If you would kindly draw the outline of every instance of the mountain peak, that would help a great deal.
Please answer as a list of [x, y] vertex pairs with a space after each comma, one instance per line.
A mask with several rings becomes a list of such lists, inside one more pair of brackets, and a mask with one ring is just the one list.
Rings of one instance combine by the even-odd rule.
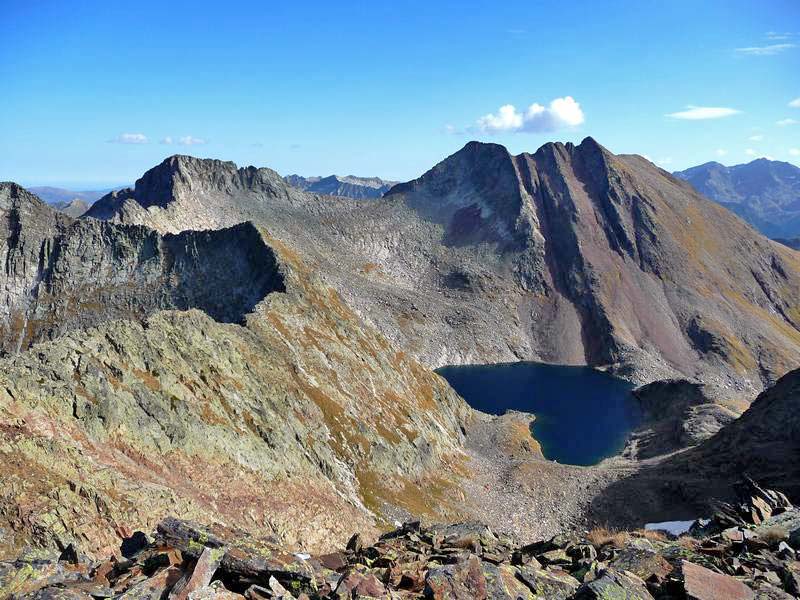
[[18, 207], [23, 204], [29, 204], [36, 207], [47, 208], [47, 206], [42, 200], [22, 186], [14, 182], [6, 181], [8, 182], [0, 182], [0, 210], [9, 210]]
[[341, 176], [332, 174], [327, 176], [304, 177], [297, 175], [289, 175], [283, 178], [291, 186], [317, 194], [362, 199], [379, 198], [397, 182], [384, 180], [378, 177], [362, 177], [353, 175]]
[[774, 238], [794, 238], [800, 234], [800, 168], [788, 162], [759, 158], [747, 163], [729, 166], [724, 166], [716, 162], [710, 162], [674, 173], [674, 175], [689, 182], [697, 191], [732, 210], [767, 236]]

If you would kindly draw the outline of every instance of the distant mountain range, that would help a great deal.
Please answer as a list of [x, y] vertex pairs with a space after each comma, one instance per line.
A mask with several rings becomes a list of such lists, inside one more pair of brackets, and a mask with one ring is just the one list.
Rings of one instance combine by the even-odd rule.
[[111, 188], [99, 190], [79, 191], [75, 191], [62, 188], [45, 186], [29, 187], [28, 190], [36, 195], [47, 203], [53, 205], [60, 202], [67, 203], [75, 199], [80, 199], [90, 204], [97, 200], [111, 191], [119, 188]]
[[100, 190], [76, 191], [56, 187], [44, 186], [26, 188], [31, 192], [48, 204], [49, 204], [59, 211], [76, 218], [82, 215], [97, 200], [111, 191], [119, 188], [111, 188]]
[[398, 182], [383, 180], [377, 177], [359, 177], [351, 175], [343, 176], [332, 175], [325, 177], [304, 177], [294, 174], [283, 178], [291, 186], [313, 193], [346, 197], [357, 199], [379, 198]]
[[689, 182], [701, 193], [731, 210], [770, 238], [795, 238], [800, 236], [800, 168], [787, 162], [775, 161], [761, 158], [748, 163], [727, 167], [715, 161], [674, 173], [674, 175]]

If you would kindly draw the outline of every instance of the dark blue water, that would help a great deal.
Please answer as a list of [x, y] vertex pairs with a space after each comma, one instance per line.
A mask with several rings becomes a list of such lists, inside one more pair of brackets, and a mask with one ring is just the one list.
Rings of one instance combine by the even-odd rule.
[[565, 464], [592, 465], [621, 451], [630, 432], [640, 421], [641, 417], [637, 403], [630, 393], [633, 387], [630, 383], [587, 367], [548, 365], [539, 363], [522, 362], [505, 364], [443, 367], [437, 370], [472, 407], [491, 414], [502, 414], [510, 409], [534, 413], [536, 418], [532, 425], [533, 436], [540, 444], [545, 457]]

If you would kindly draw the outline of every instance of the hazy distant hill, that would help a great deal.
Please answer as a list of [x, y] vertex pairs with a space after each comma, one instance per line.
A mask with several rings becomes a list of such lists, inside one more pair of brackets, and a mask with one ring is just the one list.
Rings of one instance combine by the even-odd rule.
[[358, 199], [371, 198], [379, 198], [397, 182], [383, 180], [377, 177], [338, 176], [332, 175], [325, 177], [303, 177], [299, 175], [290, 175], [283, 178], [290, 185], [314, 193], [347, 197]]
[[736, 213], [766, 235], [775, 238], [790, 238], [800, 236], [800, 168], [789, 163], [761, 158], [749, 163], [727, 167], [715, 161], [674, 173], [678, 177], [687, 180], [701, 193]]
[[84, 214], [88, 210], [92, 203], [93, 202], [88, 202], [80, 198], [75, 198], [69, 201], [59, 201], [50, 203], [51, 206], [57, 210], [72, 217], [77, 218]]
[[44, 186], [26, 188], [31, 192], [47, 203], [59, 211], [76, 218], [80, 216], [97, 200], [111, 191], [119, 188], [111, 188], [100, 190], [76, 191], [56, 187]]
[[26, 188], [47, 203], [53, 205], [60, 202], [67, 203], [77, 198], [90, 204], [116, 188], [110, 188], [101, 190], [75, 191], [62, 188], [46, 186], [39, 186]]

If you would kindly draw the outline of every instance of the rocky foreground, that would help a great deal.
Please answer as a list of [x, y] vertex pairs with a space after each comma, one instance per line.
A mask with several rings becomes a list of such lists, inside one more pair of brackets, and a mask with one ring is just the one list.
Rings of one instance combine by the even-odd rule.
[[599, 528], [582, 534], [563, 535], [520, 547], [477, 522], [424, 527], [415, 521], [383, 535], [371, 546], [354, 534], [344, 550], [316, 556], [288, 551], [269, 541], [259, 541], [235, 531], [207, 527], [169, 517], [160, 523], [152, 537], [140, 531], [125, 539], [117, 555], [105, 561], [89, 562], [70, 544], [57, 559], [44, 560], [29, 557], [0, 564], [0, 597], [44, 600], [139, 599], [199, 600], [348, 598], [613, 599], [647, 600], [672, 598], [745, 600], [793, 598], [800, 592], [800, 513], [781, 493], [763, 489], [749, 480], [740, 490], [743, 499], [737, 504], [723, 506], [708, 522], [696, 521], [689, 533], [678, 538], [658, 531], [613, 532]]

